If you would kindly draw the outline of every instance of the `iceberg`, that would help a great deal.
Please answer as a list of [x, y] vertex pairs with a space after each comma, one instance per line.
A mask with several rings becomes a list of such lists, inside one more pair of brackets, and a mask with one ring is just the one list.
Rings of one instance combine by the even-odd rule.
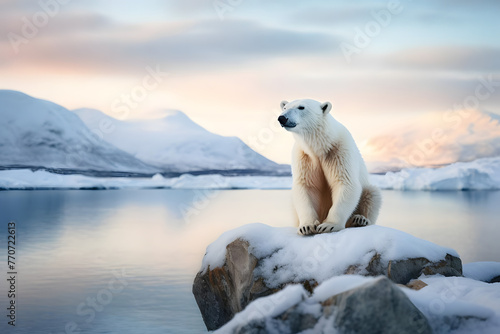
[[383, 175], [371, 174], [371, 182], [382, 189], [403, 190], [428, 190], [432, 191], [439, 190], [496, 190], [500, 189], [500, 157], [493, 157], [480, 159], [470, 162], [459, 162], [440, 168], [409, 168], [396, 172], [389, 172]]

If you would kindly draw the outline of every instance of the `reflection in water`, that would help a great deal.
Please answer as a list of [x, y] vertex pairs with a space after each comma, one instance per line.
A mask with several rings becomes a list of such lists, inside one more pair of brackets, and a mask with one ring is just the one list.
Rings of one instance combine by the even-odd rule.
[[402, 230], [411, 234], [431, 241], [443, 246], [452, 248], [458, 251], [464, 263], [476, 261], [500, 261], [500, 245], [495, 241], [500, 235], [500, 191], [439, 192], [408, 192], [387, 191], [383, 193], [384, 202], [378, 224]]
[[[9, 220], [16, 220], [18, 232], [19, 304], [17, 333], [62, 333], [76, 325], [84, 333], [200, 333], [206, 331], [191, 293], [191, 285], [207, 245], [225, 231], [248, 223], [259, 222], [275, 226], [287, 226], [294, 224], [289, 191], [234, 190], [226, 191], [170, 190], [68, 191], [18, 191], [0, 192], [0, 220], [5, 227]], [[408, 232], [414, 235], [457, 250], [465, 262], [484, 260], [500, 261], [500, 245], [495, 241], [500, 234], [499, 215], [500, 192], [384, 192], [384, 202], [379, 223]], [[0, 232], [3, 244], [6, 239], [6, 228], [2, 228]], [[1, 332], [7, 332], [3, 321], [0, 325]], [[4, 306], [5, 297], [3, 293], [0, 302]]]

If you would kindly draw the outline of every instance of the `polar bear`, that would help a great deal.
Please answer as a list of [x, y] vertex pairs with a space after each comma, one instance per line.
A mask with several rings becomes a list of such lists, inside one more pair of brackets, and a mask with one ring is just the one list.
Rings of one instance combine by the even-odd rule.
[[381, 194], [379, 189], [369, 183], [368, 173], [362, 157], [349, 131], [329, 114], [332, 107], [330, 102], [321, 103], [317, 101], [308, 99], [303, 99], [290, 102], [282, 101], [281, 106], [282, 112], [278, 119], [281, 126], [294, 135], [296, 141], [293, 149], [292, 160], [292, 166], [293, 184], [292, 188], [293, 202], [298, 222], [298, 233], [302, 235], [339, 231], [347, 227], [354, 227], [370, 225], [375, 223], [378, 216], [381, 204]]

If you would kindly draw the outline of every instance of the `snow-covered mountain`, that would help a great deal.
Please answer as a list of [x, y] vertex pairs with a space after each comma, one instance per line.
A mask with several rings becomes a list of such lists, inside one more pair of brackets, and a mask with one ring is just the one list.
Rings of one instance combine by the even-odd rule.
[[116, 172], [150, 174], [157, 172], [156, 168], [151, 167], [129, 154], [100, 139], [88, 129], [78, 116], [63, 107], [51, 102], [34, 98], [20, 92], [0, 89], [0, 167], [42, 167], [46, 168], [77, 171]]
[[396, 171], [403, 168], [420, 167], [433, 167], [446, 165], [457, 162], [467, 162], [482, 158], [500, 156], [500, 116], [489, 112], [474, 110], [462, 110], [453, 112], [428, 114], [414, 120], [411, 124], [402, 124], [385, 135], [374, 137], [361, 147], [362, 152], [370, 172], [375, 173], [380, 173], [392, 170]]
[[290, 174], [289, 166], [277, 164], [254, 151], [240, 139], [236, 137], [226, 137], [212, 133], [197, 124], [181, 111], [173, 110], [166, 110], [164, 118], [145, 120], [118, 120], [94, 109], [79, 109], [74, 111], [91, 130], [100, 134], [104, 140], [129, 153], [141, 160], [160, 169], [181, 172], [208, 171], [235, 171], [277, 174]]

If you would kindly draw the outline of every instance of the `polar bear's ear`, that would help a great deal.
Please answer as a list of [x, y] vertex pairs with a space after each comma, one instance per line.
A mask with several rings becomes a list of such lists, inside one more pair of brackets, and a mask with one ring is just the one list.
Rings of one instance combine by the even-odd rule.
[[280, 106], [283, 111], [285, 109], [283, 108], [287, 105], [285, 104], [288, 104], [288, 101], [284, 100], [282, 102], [281, 100]]
[[329, 102], [325, 102], [323, 103], [322, 103], [320, 107], [321, 107], [322, 110], [324, 115], [328, 114], [331, 111], [332, 107], [331, 103]]

